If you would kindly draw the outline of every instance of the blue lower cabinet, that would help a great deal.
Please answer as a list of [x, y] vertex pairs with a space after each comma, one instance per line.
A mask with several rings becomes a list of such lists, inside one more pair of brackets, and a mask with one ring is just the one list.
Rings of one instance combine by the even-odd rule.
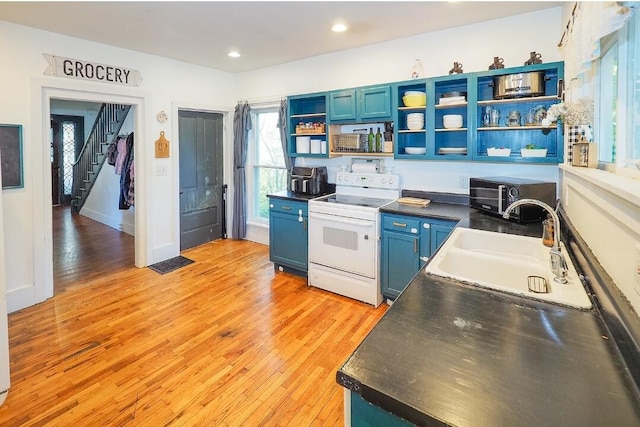
[[455, 224], [444, 224], [431, 224], [430, 252], [429, 256], [435, 252], [442, 244], [444, 242], [455, 226]]
[[386, 411], [381, 408], [366, 401], [359, 395], [352, 392], [351, 395], [351, 427], [378, 427], [382, 426], [389, 427], [401, 427], [414, 426], [414, 424]]
[[275, 268], [281, 267], [285, 270], [305, 277], [308, 269], [308, 224], [307, 203], [270, 198], [269, 247], [270, 260], [274, 263]]
[[396, 299], [417, 273], [426, 263], [431, 255], [444, 241], [455, 226], [456, 222], [429, 218], [383, 213], [382, 219], [381, 272], [381, 287], [382, 293], [386, 298]]
[[396, 298], [411, 280], [420, 267], [419, 253], [420, 241], [419, 235], [404, 234], [392, 231], [384, 231], [382, 241], [382, 260], [381, 264], [382, 272], [382, 292], [384, 296]]

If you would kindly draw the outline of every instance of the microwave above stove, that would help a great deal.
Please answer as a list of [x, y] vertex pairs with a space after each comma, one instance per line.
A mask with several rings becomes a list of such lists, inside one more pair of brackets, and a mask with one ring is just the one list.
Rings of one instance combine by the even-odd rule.
[[[473, 208], [498, 216], [502, 215], [509, 205], [521, 199], [534, 199], [544, 202], [552, 207], [556, 206], [556, 183], [509, 177], [486, 177], [482, 178], [470, 178], [469, 186], [470, 190], [469, 205]], [[545, 219], [547, 214], [543, 208], [535, 205], [523, 205], [514, 209], [510, 215], [510, 219], [520, 223], [535, 222]]]

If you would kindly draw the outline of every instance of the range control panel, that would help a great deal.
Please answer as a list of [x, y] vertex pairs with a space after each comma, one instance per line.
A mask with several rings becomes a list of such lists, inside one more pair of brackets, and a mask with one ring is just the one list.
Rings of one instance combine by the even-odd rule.
[[356, 187], [376, 188], [387, 189], [399, 189], [399, 176], [394, 174], [364, 173], [354, 172], [338, 171], [336, 179], [336, 185]]

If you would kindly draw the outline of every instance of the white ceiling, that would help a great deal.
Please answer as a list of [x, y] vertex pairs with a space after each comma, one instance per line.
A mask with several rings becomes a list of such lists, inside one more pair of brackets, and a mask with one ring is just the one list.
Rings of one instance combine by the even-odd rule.
[[[230, 72], [242, 72], [275, 65], [314, 56], [456, 27], [556, 7], [564, 3], [547, 1], [538, 2], [518, 1], [513, 2], [377, 1], [321, 1], [317, 2], [217, 1], [173, 2], [169, 1], [111, 2], [6, 2], [0, 1], [0, 19], [18, 24], [145, 53], [156, 55]], [[350, 28], [346, 33], [331, 33], [330, 28], [333, 23], [340, 20], [346, 22]], [[237, 48], [242, 54], [242, 58], [228, 58], [227, 52]]]

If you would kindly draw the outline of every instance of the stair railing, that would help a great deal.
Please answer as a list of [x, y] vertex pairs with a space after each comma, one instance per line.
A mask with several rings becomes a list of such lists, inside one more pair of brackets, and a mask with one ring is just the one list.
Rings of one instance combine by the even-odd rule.
[[73, 166], [73, 177], [71, 206], [73, 212], [78, 213], [85, 202], [106, 159], [106, 154], [109, 144], [116, 139], [131, 107], [130, 105], [106, 104], [101, 105], [91, 131], [78, 156]]

